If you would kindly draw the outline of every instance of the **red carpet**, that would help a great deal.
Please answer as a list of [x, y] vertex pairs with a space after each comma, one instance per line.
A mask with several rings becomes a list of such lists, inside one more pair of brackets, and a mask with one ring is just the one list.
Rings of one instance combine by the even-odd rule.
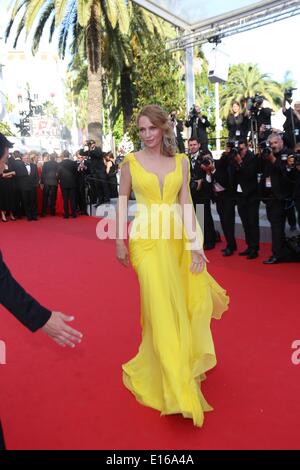
[[7, 365], [0, 365], [0, 410], [9, 449], [288, 449], [299, 448], [299, 427], [300, 367], [292, 364], [292, 342], [300, 338], [300, 313], [296, 297], [299, 292], [299, 264], [264, 266], [261, 261], [270, 254], [268, 245], [264, 247], [259, 260], [249, 261], [236, 256], [225, 259], [220, 255], [221, 244], [208, 253], [211, 262], [209, 270], [231, 295], [231, 307], [220, 322], [213, 321], [213, 328], [218, 364], [203, 385], [204, 394], [215, 410], [206, 414], [203, 429], [194, 428], [191, 421], [178, 416], [160, 417], [158, 412], [139, 405], [121, 383], [121, 365], [136, 353], [140, 338], [138, 282], [132, 269], [127, 270], [116, 262], [114, 241], [101, 241], [96, 238], [97, 219], [84, 217], [75, 220], [45, 218], [36, 223], [24, 221], [1, 223], [1, 247], [4, 257], [17, 279], [46, 306], [76, 316], [75, 326], [85, 333], [84, 342], [74, 350], [60, 348], [41, 332], [34, 334], [30, 333], [2, 308], [0, 318], [0, 340], [5, 341], [7, 349]]

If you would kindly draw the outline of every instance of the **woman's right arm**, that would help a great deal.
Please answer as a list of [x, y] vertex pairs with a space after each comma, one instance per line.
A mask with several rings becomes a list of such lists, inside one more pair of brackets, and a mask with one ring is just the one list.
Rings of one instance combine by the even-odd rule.
[[131, 192], [131, 188], [132, 184], [130, 170], [128, 161], [122, 165], [121, 172], [119, 191], [119, 196], [117, 204], [116, 215], [116, 254], [117, 258], [126, 268], [129, 264], [129, 257], [127, 248], [125, 242], [126, 237], [127, 239], [127, 224], [128, 202], [129, 197]]

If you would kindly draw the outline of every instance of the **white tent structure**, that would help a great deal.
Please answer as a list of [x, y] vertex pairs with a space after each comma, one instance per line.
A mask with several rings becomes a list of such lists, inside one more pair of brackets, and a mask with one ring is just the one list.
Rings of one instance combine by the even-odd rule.
[[283, 1], [275, 0], [254, 1], [244, 0], [228, 0], [224, 1], [218, 0], [135, 0], [135, 2], [179, 28], [179, 33], [176, 39], [169, 41], [168, 48], [172, 50], [184, 49], [186, 53], [186, 70], [187, 104], [188, 110], [194, 102], [193, 51], [193, 45], [224, 38], [224, 37], [242, 32], [300, 14], [300, 0], [294, 0]]
[[199, 32], [213, 28], [220, 30], [226, 26], [234, 22], [241, 27], [254, 21], [259, 22], [270, 22], [294, 15], [299, 13], [300, 6], [300, 2], [296, 0], [285, 1], [275, 0], [252, 1], [246, 0], [227, 0], [226, 1], [217, 0], [135, 0], [135, 2], [166, 20], [177, 26], [184, 31], [193, 32]]

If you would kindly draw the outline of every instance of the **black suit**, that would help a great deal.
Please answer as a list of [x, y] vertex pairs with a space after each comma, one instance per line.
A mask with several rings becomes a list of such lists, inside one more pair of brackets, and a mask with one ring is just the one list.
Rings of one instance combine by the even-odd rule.
[[193, 117], [185, 122], [186, 127], [191, 127], [191, 138], [195, 138], [201, 143], [201, 147], [203, 151], [206, 151], [208, 147], [208, 143], [207, 128], [210, 127], [210, 123], [207, 118], [207, 117], [202, 115], [201, 117]]
[[[283, 126], [284, 132], [284, 138], [286, 145], [290, 148], [294, 148], [295, 144], [300, 142], [300, 121], [297, 116], [293, 111], [292, 108], [290, 108], [286, 110], [283, 110], [283, 114], [286, 116], [286, 120]], [[292, 121], [294, 124], [294, 134], [293, 132], [293, 128]]]
[[[232, 167], [229, 163], [228, 154], [224, 152], [219, 160], [215, 161], [216, 170], [213, 175], [213, 184], [217, 210], [220, 220], [222, 228], [227, 244], [227, 248], [234, 251], [237, 247], [235, 236], [235, 216], [236, 194], [235, 187], [236, 189], [236, 182], [235, 173]], [[219, 191], [222, 187], [224, 189]]]
[[3, 450], [5, 450], [5, 444], [2, 428], [1, 421], [0, 424], [0, 451]]
[[286, 166], [285, 162], [281, 160], [281, 156], [290, 154], [289, 150], [285, 148], [274, 156], [277, 158], [275, 164], [267, 160], [261, 160], [261, 166], [262, 176], [260, 184], [260, 189], [262, 198], [266, 205], [267, 216], [271, 226], [272, 238], [272, 248], [273, 256], [279, 259], [283, 259], [286, 257], [287, 253], [285, 245], [285, 231], [286, 209], [286, 200], [292, 197], [293, 186], [287, 175], [285, 170]]
[[86, 177], [89, 173], [89, 164], [87, 160], [83, 160], [82, 162], [77, 162], [77, 174], [78, 172], [77, 181], [77, 206], [79, 206], [79, 211], [80, 209], [81, 214], [87, 214], [87, 208], [86, 187]]
[[39, 180], [38, 172], [36, 164], [30, 163], [29, 165], [30, 169], [30, 173], [29, 173], [25, 164], [23, 161], [15, 161], [15, 167], [17, 182], [17, 186], [21, 193], [25, 211], [28, 220], [33, 220], [37, 218], [37, 188]]
[[216, 233], [212, 216], [211, 211], [211, 200], [213, 197], [213, 193], [212, 186], [211, 182], [207, 182], [206, 173], [201, 167], [202, 161], [202, 152], [200, 152], [194, 156], [190, 156], [190, 172], [192, 180], [202, 180], [201, 187], [198, 191], [191, 186], [191, 193], [194, 206], [195, 210], [197, 204], [202, 204], [204, 209], [204, 244], [213, 247], [216, 242]]
[[21, 191], [19, 186], [19, 182], [18, 173], [21, 167], [21, 171], [22, 173], [24, 167], [22, 166], [24, 165], [21, 159], [22, 158], [13, 159], [11, 156], [9, 159], [11, 171], [15, 171], [17, 175], [13, 178], [14, 182], [14, 207], [13, 211], [15, 215], [19, 218], [23, 217], [25, 212], [22, 197]]
[[[45, 325], [51, 316], [51, 311], [50, 311], [39, 304], [33, 297], [29, 295], [13, 277], [7, 267], [3, 260], [1, 252], [0, 253], [0, 303], [8, 310], [25, 326], [30, 330], [34, 332]], [[4, 441], [2, 433], [1, 424], [0, 425], [0, 449], [4, 447]]]
[[181, 153], [185, 153], [185, 149], [184, 142], [182, 135], [183, 129], [184, 131], [183, 125], [183, 121], [174, 119], [176, 120], [171, 119], [174, 130], [175, 138], [176, 138], [177, 148], [180, 154]]
[[91, 191], [91, 202], [101, 204], [106, 202], [110, 202], [110, 192], [107, 174], [106, 173], [106, 167], [104, 163], [103, 157], [103, 153], [100, 147], [96, 147], [92, 150], [85, 151], [84, 149], [81, 149], [79, 153], [83, 156], [88, 157], [89, 167], [89, 172], [91, 177], [90, 181]]
[[69, 216], [69, 202], [70, 200], [72, 216], [75, 217], [76, 215], [76, 197], [77, 175], [77, 163], [69, 159], [64, 159], [59, 165], [58, 170], [58, 174], [63, 197], [64, 205], [64, 216], [67, 217]]
[[238, 163], [234, 166], [236, 174], [236, 196], [238, 213], [241, 219], [245, 235], [245, 239], [250, 251], [258, 252], [259, 248], [259, 207], [260, 201], [259, 196], [257, 175], [258, 173], [258, 159], [249, 150], [239, 166]]
[[48, 161], [50, 162], [45, 162], [42, 169], [41, 182], [44, 186], [43, 193], [43, 199], [42, 214], [45, 216], [48, 205], [48, 200], [50, 203], [50, 211], [52, 215], [55, 215], [55, 210], [57, 193], [58, 181], [58, 163], [54, 161]]
[[291, 181], [292, 185], [293, 197], [297, 211], [298, 219], [298, 224], [300, 227], [300, 171], [299, 171], [295, 168], [294, 168], [290, 171], [286, 171], [288, 177]]

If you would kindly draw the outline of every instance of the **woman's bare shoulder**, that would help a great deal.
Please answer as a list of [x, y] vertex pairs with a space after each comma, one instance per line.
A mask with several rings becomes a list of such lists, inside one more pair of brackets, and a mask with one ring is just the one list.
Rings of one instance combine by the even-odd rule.
[[119, 168], [121, 168], [127, 163], [129, 164], [125, 166], [127, 166], [128, 167], [130, 163], [134, 158], [134, 154], [132, 153], [127, 154], [125, 157], [124, 157], [122, 161], [119, 165]]

